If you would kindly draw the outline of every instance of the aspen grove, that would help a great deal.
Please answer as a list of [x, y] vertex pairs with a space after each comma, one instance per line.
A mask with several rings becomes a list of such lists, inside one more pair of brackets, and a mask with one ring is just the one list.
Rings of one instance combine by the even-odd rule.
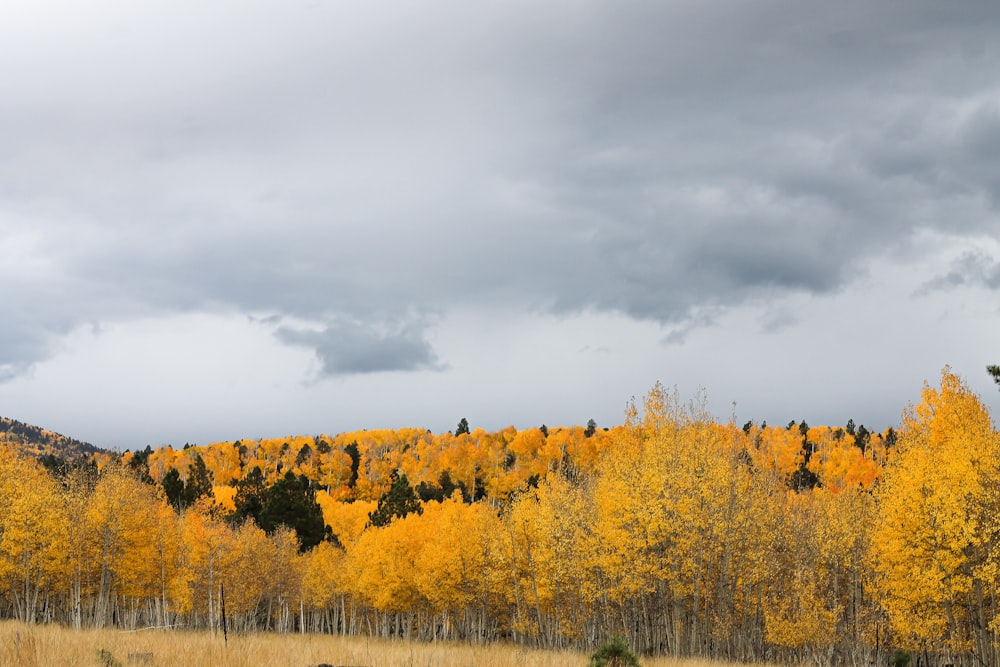
[[0, 448], [0, 615], [29, 623], [58, 623], [73, 627], [193, 628], [242, 633], [264, 630], [480, 642], [505, 641], [554, 648], [590, 648], [621, 635], [636, 652], [747, 661], [884, 664], [896, 648], [920, 654], [925, 663], [1000, 666], [1000, 438], [983, 403], [947, 368], [936, 386], [924, 386], [920, 401], [904, 410], [901, 427], [874, 433], [850, 423], [844, 427], [719, 423], [698, 399], [686, 403], [658, 384], [640, 403], [632, 403], [621, 426], [513, 429], [489, 433], [462, 423], [455, 433], [436, 435], [421, 429], [375, 430], [327, 436], [218, 443], [113, 455], [98, 452], [83, 462], [45, 461]]

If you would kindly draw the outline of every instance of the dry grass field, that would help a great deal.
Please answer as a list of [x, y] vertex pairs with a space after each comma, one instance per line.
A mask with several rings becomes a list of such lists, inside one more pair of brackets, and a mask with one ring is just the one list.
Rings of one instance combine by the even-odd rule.
[[[227, 645], [220, 636], [214, 638], [204, 632], [164, 631], [125, 632], [114, 630], [90, 630], [76, 631], [55, 626], [27, 626], [13, 622], [2, 622], [0, 626], [0, 665], [31, 667], [102, 667], [106, 665], [175, 667], [303, 667], [322, 664], [379, 667], [586, 667], [589, 657], [582, 653], [533, 650], [504, 645], [479, 647], [450, 643], [431, 644], [401, 641], [392, 642], [320, 635], [284, 635], [264, 634], [230, 637]], [[641, 660], [643, 667], [716, 667], [713, 662], [651, 658]]]

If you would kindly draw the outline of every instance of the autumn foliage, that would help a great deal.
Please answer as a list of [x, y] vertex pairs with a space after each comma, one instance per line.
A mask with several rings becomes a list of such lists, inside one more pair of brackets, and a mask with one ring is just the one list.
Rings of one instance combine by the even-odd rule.
[[876, 434], [850, 423], [843, 427], [718, 423], [697, 400], [686, 404], [658, 384], [615, 428], [469, 429], [438, 435], [419, 429], [382, 430], [160, 449], [94, 458], [94, 465], [49, 470], [9, 449], [0, 454], [0, 613], [27, 623], [56, 622], [74, 626], [203, 627], [226, 632], [303, 631], [479, 641], [505, 640], [541, 646], [591, 649], [616, 636], [638, 652], [748, 660], [885, 663], [896, 647], [943, 660], [997, 665], [1000, 624], [1000, 439], [983, 404], [947, 369], [938, 388], [925, 386], [920, 403], [906, 409], [901, 428]]

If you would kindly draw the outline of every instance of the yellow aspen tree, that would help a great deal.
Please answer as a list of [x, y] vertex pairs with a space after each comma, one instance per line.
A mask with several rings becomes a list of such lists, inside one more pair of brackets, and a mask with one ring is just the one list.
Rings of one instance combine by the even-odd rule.
[[367, 501], [341, 502], [334, 500], [322, 490], [316, 493], [316, 502], [321, 506], [325, 525], [330, 526], [331, 530], [342, 546], [347, 547], [357, 541], [367, 526], [370, 514], [375, 511], [378, 505], [377, 501]]
[[482, 480], [485, 498], [492, 506], [497, 507], [510, 496], [511, 491], [516, 487], [518, 482], [513, 479], [509, 473], [513, 460], [508, 449], [509, 440], [516, 432], [511, 426], [506, 429], [493, 433], [483, 432], [478, 439], [479, 445], [482, 451]]
[[164, 628], [171, 625], [177, 610], [173, 608], [171, 597], [177, 581], [182, 574], [183, 552], [180, 518], [163, 498], [158, 498], [149, 517], [153, 522], [149, 527], [147, 538], [152, 545], [153, 563], [157, 572], [155, 596], [156, 624]]
[[344, 585], [342, 573], [345, 556], [344, 550], [324, 541], [305, 554], [302, 575], [302, 593], [305, 605], [317, 621], [311, 624], [311, 632], [335, 632], [337, 628], [332, 621], [328, 623], [324, 612], [336, 610], [343, 597]]
[[547, 469], [539, 454], [545, 443], [545, 436], [538, 428], [519, 430], [510, 443], [509, 448], [516, 458], [515, 463], [515, 468], [522, 481], [533, 475], [540, 477], [546, 473]]
[[786, 477], [792, 475], [801, 465], [803, 458], [801, 447], [801, 435], [797, 429], [788, 429], [776, 426], [772, 426], [760, 430], [760, 440], [758, 448], [754, 451], [754, 463], [761, 468], [772, 469]]
[[548, 645], [561, 645], [565, 640], [579, 637], [582, 630], [585, 583], [591, 541], [592, 509], [582, 488], [572, 485], [562, 474], [550, 473], [539, 484], [537, 488], [520, 494], [506, 515], [507, 531], [511, 537], [515, 568], [518, 578], [516, 585], [523, 593], [528, 614], [521, 619], [523, 629], [544, 639]]
[[240, 478], [241, 470], [241, 462], [239, 449], [231, 442], [220, 442], [211, 444], [201, 449], [202, 456], [208, 470], [212, 473], [215, 484], [222, 486], [231, 485]]
[[99, 547], [89, 534], [88, 508], [90, 496], [96, 481], [92, 472], [84, 467], [70, 472], [64, 480], [64, 488], [62, 492], [62, 502], [66, 515], [72, 526], [68, 534], [65, 546], [65, 552], [67, 559], [67, 569], [64, 587], [67, 592], [67, 604], [72, 625], [77, 630], [81, 629], [85, 622], [91, 622], [92, 617], [85, 618], [84, 607], [85, 600], [95, 594], [100, 581], [101, 561]]
[[833, 662], [833, 653], [839, 646], [848, 651], [859, 622], [867, 622], [871, 609], [861, 609], [862, 568], [868, 544], [867, 527], [872, 519], [870, 496], [860, 488], [841, 491], [817, 488], [803, 493], [788, 491], [774, 531], [771, 555], [772, 572], [767, 582], [763, 608], [767, 640], [775, 645], [795, 650], [797, 659], [810, 659], [825, 664]]
[[97, 599], [94, 622], [99, 626], [109, 623], [117, 613], [128, 614], [134, 623], [139, 598], [155, 596], [159, 574], [155, 562], [155, 547], [146, 534], [156, 519], [155, 510], [158, 500], [152, 487], [140, 481], [129, 471], [118, 465], [108, 465], [102, 472], [87, 502], [84, 527], [100, 566], [100, 578], [97, 588]]
[[178, 579], [178, 586], [175, 592], [178, 607], [184, 611], [204, 615], [209, 630], [213, 632], [217, 629], [221, 614], [218, 585], [224, 581], [233, 556], [233, 534], [226, 524], [212, 516], [205, 499], [201, 499], [182, 514], [182, 537], [186, 555], [184, 571]]
[[272, 628], [281, 634], [295, 630], [295, 617], [302, 614], [304, 607], [304, 599], [302, 593], [302, 580], [304, 561], [299, 551], [299, 543], [294, 531], [283, 525], [275, 529], [267, 538], [267, 550], [255, 555], [266, 564], [266, 595], [269, 602], [269, 616], [273, 624]]
[[0, 448], [0, 578], [7, 583], [18, 619], [26, 623], [34, 622], [44, 595], [56, 593], [54, 587], [67, 566], [66, 544], [71, 527], [67, 516], [58, 484], [34, 461], [20, 458], [4, 448]]
[[270, 590], [269, 580], [272, 575], [270, 569], [273, 565], [273, 560], [270, 556], [272, 545], [264, 531], [251, 521], [247, 521], [230, 533], [228, 549], [218, 574], [219, 580], [224, 586], [227, 616], [234, 629], [244, 632], [251, 632], [266, 629], [258, 624], [259, 610], [267, 603]]
[[998, 510], [989, 502], [1000, 471], [1000, 440], [980, 399], [948, 368], [943, 370], [939, 389], [925, 385], [920, 403], [906, 410], [896, 448], [891, 454], [877, 491], [879, 514], [873, 544], [873, 559], [880, 597], [900, 644], [911, 649], [928, 646], [944, 651], [968, 652], [977, 646], [984, 651], [996, 641], [986, 629], [992, 618], [986, 618], [978, 601], [996, 594], [996, 589], [979, 568], [989, 560], [987, 529]]
[[371, 527], [365, 530], [357, 541], [348, 549], [345, 565], [350, 593], [382, 612], [403, 612], [428, 606], [415, 577], [419, 567], [418, 558], [422, 540], [420, 526], [421, 515], [414, 513], [394, 520], [384, 527]]

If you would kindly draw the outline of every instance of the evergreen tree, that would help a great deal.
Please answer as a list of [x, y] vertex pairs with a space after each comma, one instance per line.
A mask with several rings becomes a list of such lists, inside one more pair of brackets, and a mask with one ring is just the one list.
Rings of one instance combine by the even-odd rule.
[[411, 513], [422, 514], [423, 509], [417, 496], [410, 484], [405, 474], [400, 475], [396, 470], [390, 476], [391, 485], [389, 490], [380, 497], [376, 510], [369, 514], [369, 524], [376, 527], [388, 525], [395, 517], [404, 517]]
[[855, 436], [855, 444], [863, 453], [866, 451], [871, 435], [867, 429], [863, 424], [858, 427]]
[[183, 498], [186, 506], [190, 506], [198, 499], [204, 496], [212, 496], [213, 492], [213, 475], [208, 469], [201, 455], [197, 454], [194, 461], [189, 467], [188, 474], [188, 478], [184, 485]]
[[637, 657], [628, 648], [624, 640], [620, 636], [615, 638], [599, 647], [590, 657], [589, 667], [639, 667], [640, 664]]
[[165, 475], [162, 481], [162, 486], [168, 502], [174, 509], [180, 511], [184, 506], [184, 483], [180, 476], [179, 471], [175, 468], [171, 468]]
[[467, 420], [464, 416], [459, 422], [456, 428], [455, 436], [459, 436], [465, 434], [469, 434], [470, 432], [469, 425]]
[[294, 530], [298, 538], [300, 551], [307, 551], [321, 542], [325, 535], [325, 525], [321, 508], [315, 499], [315, 492], [311, 487], [308, 479], [304, 476], [297, 477], [290, 471], [267, 490], [267, 497], [260, 514], [260, 527], [270, 535], [278, 526], [283, 525]]
[[259, 466], [254, 466], [247, 475], [236, 483], [236, 493], [234, 497], [235, 509], [229, 519], [232, 524], [239, 525], [249, 518], [260, 526], [260, 516], [267, 498], [267, 490], [264, 483], [264, 478]]
[[597, 428], [597, 422], [593, 419], [589, 419], [587, 423], [586, 428], [584, 432], [584, 437], [588, 438], [592, 437], [596, 432]]
[[463, 499], [467, 494], [463, 485], [456, 485], [452, 480], [449, 472], [446, 470], [441, 473], [437, 484], [432, 483], [422, 482], [417, 486], [416, 491], [418, 497], [421, 501], [426, 502], [432, 500], [441, 502], [450, 497], [456, 489], [462, 487]]
[[351, 460], [351, 475], [348, 482], [348, 487], [353, 489], [357, 481], [360, 462], [360, 456], [357, 442], [355, 440], [344, 448], [345, 453], [347, 453]]
[[148, 444], [145, 449], [135, 452], [129, 462], [129, 468], [135, 472], [141, 481], [147, 484], [156, 484], [152, 478], [149, 471], [148, 462], [149, 457], [152, 453], [152, 449]]
[[815, 488], [820, 483], [817, 474], [807, 468], [804, 461], [789, 477], [787, 482], [790, 489], [799, 492]]
[[296, 465], [301, 466], [307, 462], [311, 459], [313, 451], [309, 444], [304, 444], [300, 449], [296, 456]]
[[200, 455], [196, 455], [194, 462], [190, 465], [186, 482], [181, 479], [179, 471], [175, 468], [171, 468], [165, 475], [161, 483], [168, 502], [175, 509], [179, 511], [191, 506], [197, 499], [203, 496], [211, 496], [213, 492], [213, 477]]

